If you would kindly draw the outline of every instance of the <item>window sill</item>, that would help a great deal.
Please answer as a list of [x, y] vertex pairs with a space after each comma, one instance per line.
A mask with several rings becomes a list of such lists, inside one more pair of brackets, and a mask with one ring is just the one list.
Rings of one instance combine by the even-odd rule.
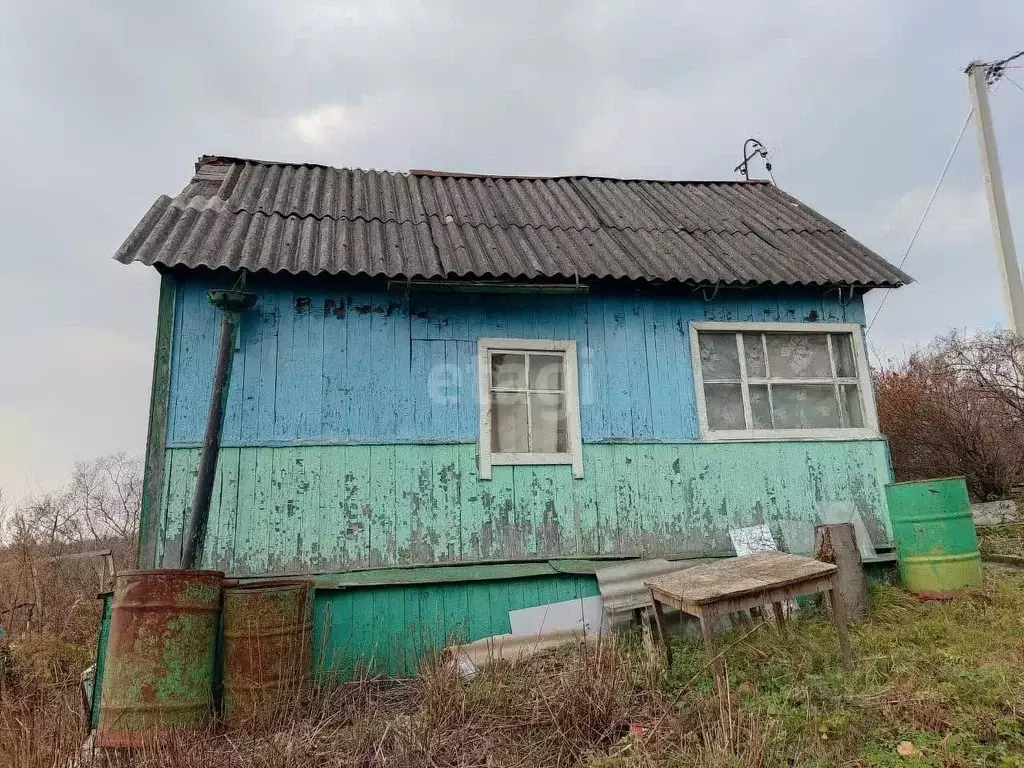
[[490, 472], [490, 466], [570, 466], [573, 470], [573, 477], [579, 479], [583, 477], [581, 457], [567, 453], [491, 453], [486, 465], [487, 469], [486, 474], [481, 472], [481, 479], [486, 480], [491, 479]]
[[491, 465], [564, 465], [573, 463], [573, 455], [566, 453], [491, 453]]

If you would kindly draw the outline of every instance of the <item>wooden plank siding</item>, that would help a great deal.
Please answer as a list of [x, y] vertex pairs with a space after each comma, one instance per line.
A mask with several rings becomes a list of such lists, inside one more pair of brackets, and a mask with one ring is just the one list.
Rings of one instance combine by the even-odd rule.
[[[475, 445], [356, 445], [224, 448], [221, 452], [202, 565], [244, 575], [268, 572], [329, 572], [368, 567], [604, 555], [662, 556], [730, 552], [729, 528], [788, 520], [815, 523], [825, 503], [840, 502], [861, 514], [876, 547], [891, 542], [882, 487], [891, 480], [885, 440], [815, 442], [592, 444], [584, 445], [584, 479], [574, 481], [569, 467], [495, 466], [492, 481], [478, 479]], [[162, 556], [158, 565], [174, 565], [194, 487], [198, 448], [169, 449], [160, 525]]]
[[[691, 320], [818, 322], [864, 322], [861, 297], [841, 303], [838, 293], [816, 290], [724, 291], [708, 301], [701, 292], [682, 295], [643, 294], [523, 295], [406, 294], [379, 289], [355, 291], [340, 283], [275, 279], [271, 285], [253, 281], [260, 302], [243, 318], [233, 365], [222, 438], [224, 446], [277, 446], [303, 444], [471, 443], [477, 440], [476, 341], [481, 337], [518, 337], [532, 339], [576, 339], [579, 349], [582, 435], [585, 442], [644, 441], [679, 442], [699, 439], [687, 327]], [[201, 442], [213, 368], [218, 320], [204, 293], [213, 283], [183, 279], [176, 296], [167, 443], [171, 447], [195, 447]]]
[[364, 587], [336, 590], [318, 589], [315, 605], [314, 660], [316, 674], [327, 679], [349, 679], [356, 673], [409, 676], [416, 673], [419, 663], [453, 642], [467, 642], [511, 631], [509, 611], [600, 594], [593, 575], [560, 575], [502, 580]]

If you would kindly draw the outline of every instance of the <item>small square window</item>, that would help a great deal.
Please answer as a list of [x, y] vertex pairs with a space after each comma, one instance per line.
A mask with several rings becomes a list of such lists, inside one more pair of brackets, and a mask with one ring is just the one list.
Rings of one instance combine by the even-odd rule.
[[582, 477], [582, 452], [580, 434], [575, 342], [564, 341], [500, 339], [482, 339], [479, 343], [481, 382], [480, 477], [488, 480], [492, 464], [572, 464], [574, 476]]

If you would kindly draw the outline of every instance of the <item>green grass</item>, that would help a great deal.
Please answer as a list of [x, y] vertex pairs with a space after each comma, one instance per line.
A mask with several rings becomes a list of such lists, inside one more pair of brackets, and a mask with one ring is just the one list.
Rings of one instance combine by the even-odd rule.
[[[844, 671], [839, 663], [834, 629], [824, 616], [813, 609], [794, 622], [787, 639], [766, 625], [744, 639], [742, 629], [723, 635], [731, 693], [740, 717], [767, 737], [766, 765], [834, 766], [1024, 766], [1024, 574], [987, 574], [984, 588], [946, 603], [922, 603], [894, 586], [872, 585], [872, 618], [852, 627], [852, 640], [858, 663], [854, 670]], [[699, 642], [674, 639], [675, 660], [666, 683], [672, 696], [688, 685], [697, 689], [704, 701], [680, 694], [681, 706], [696, 710], [709, 705], [713, 689], [712, 675], [701, 669], [707, 659]], [[923, 754], [903, 759], [895, 750], [900, 741], [910, 741]]]

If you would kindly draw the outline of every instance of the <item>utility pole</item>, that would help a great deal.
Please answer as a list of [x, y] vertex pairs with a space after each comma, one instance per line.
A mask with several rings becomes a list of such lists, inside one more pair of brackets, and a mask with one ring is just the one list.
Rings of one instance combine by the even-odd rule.
[[988, 95], [988, 74], [990, 65], [975, 60], [966, 69], [978, 135], [984, 180], [996, 247], [1009, 328], [1017, 334], [1024, 335], [1024, 288], [1016, 256], [992, 121]]

